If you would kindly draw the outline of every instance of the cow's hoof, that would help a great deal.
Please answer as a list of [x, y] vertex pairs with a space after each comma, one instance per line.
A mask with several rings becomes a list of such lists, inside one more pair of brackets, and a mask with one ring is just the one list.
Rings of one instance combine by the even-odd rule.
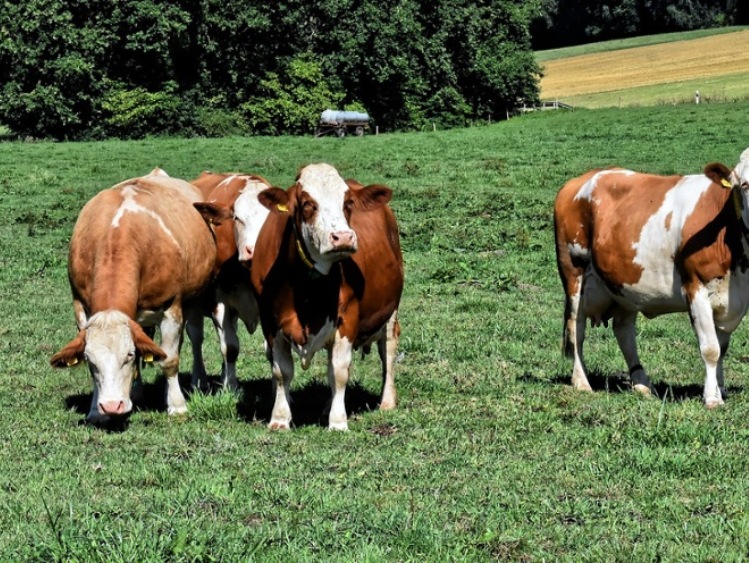
[[652, 397], [652, 392], [649, 386], [642, 384], [633, 384], [633, 391], [638, 394], [644, 397]]
[[582, 382], [578, 381], [573, 381], [572, 386], [575, 390], [579, 391], [588, 392], [592, 393], [593, 392], [592, 388], [588, 382], [586, 381]]
[[724, 401], [721, 399], [710, 399], [705, 401], [705, 405], [707, 409], [711, 410], [724, 406]]
[[268, 429], [275, 431], [284, 430], [290, 430], [290, 425], [289, 421], [277, 420], [272, 420], [268, 425]]
[[329, 430], [342, 431], [347, 431], [349, 430], [348, 426], [347, 421], [342, 421], [344, 422], [330, 422], [328, 428]]
[[187, 406], [176, 406], [174, 407], [168, 407], [168, 415], [173, 416], [185, 415], [188, 411]]
[[379, 408], [381, 410], [392, 410], [396, 408], [396, 404], [395, 400], [384, 400], [380, 403]]

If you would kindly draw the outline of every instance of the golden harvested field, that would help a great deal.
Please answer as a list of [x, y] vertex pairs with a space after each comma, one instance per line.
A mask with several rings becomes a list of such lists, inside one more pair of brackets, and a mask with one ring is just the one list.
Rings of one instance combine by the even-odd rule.
[[749, 30], [694, 39], [578, 56], [548, 61], [543, 65], [545, 75], [541, 81], [541, 99], [557, 99], [580, 106], [595, 107], [618, 105], [649, 105], [655, 103], [675, 103], [692, 100], [695, 90], [700, 90], [703, 100], [736, 98], [741, 99], [749, 97]]

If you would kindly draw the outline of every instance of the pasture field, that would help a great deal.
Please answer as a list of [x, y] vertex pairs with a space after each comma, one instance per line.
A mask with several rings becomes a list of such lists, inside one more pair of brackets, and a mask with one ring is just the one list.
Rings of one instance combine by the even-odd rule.
[[[697, 173], [711, 160], [733, 165], [749, 143], [748, 103], [536, 113], [486, 127], [438, 132], [324, 139], [301, 138], [157, 139], [132, 142], [0, 144], [0, 359], [0, 560], [5, 561], [561, 561], [741, 561], [749, 554], [747, 447], [749, 440], [749, 334], [745, 324], [737, 330], [725, 365], [730, 396], [724, 408], [709, 412], [700, 404], [704, 370], [686, 315], [639, 320], [641, 358], [658, 388], [659, 398], [643, 399], [628, 391], [625, 366], [610, 330], [592, 329], [586, 341], [595, 394], [575, 393], [569, 385], [570, 363], [561, 357], [562, 293], [553, 255], [552, 206], [556, 192], [567, 179], [594, 167], [617, 165], [659, 173]], [[289, 186], [299, 165], [320, 160], [336, 165], [344, 176], [391, 185], [402, 234], [407, 277], [401, 312], [401, 358], [396, 375], [400, 404], [393, 412], [378, 412], [379, 364], [376, 354], [355, 360], [348, 396], [350, 432], [331, 432], [318, 425], [328, 394], [322, 353], [307, 372], [298, 371], [293, 385], [295, 429], [274, 434], [265, 429], [271, 406], [270, 383], [260, 335], [245, 335], [238, 369], [242, 394], [193, 395], [188, 417], [169, 418], [162, 408], [161, 383], [154, 368], [144, 372], [149, 397], [123, 431], [109, 432], [83, 425], [92, 387], [86, 369], [52, 370], [47, 359], [75, 333], [66, 273], [67, 244], [78, 210], [96, 191], [160, 165], [173, 175], [193, 179], [203, 168], [261, 173], [276, 185]], [[214, 382], [220, 369], [217, 345], [207, 324], [206, 357]], [[185, 343], [181, 373], [188, 381], [189, 345]]]
[[597, 48], [593, 46], [543, 52], [538, 57], [543, 64], [544, 74], [541, 83], [541, 99], [558, 99], [575, 106], [590, 108], [621, 106], [643, 106], [664, 104], [693, 103], [695, 91], [699, 91], [703, 102], [747, 100], [749, 93], [749, 28], [731, 28], [720, 33], [672, 34], [633, 41], [608, 42]]
[[667, 33], [603, 41], [554, 49], [542, 50], [535, 53], [537, 60], [542, 63], [547, 61], [602, 52], [615, 51], [678, 41], [685, 41], [740, 31], [748, 28], [745, 26], [731, 26], [725, 27]]

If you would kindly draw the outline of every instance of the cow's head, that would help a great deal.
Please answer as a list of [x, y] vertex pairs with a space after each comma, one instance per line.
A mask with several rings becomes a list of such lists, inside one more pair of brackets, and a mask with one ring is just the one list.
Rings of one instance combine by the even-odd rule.
[[138, 367], [136, 362], [141, 358], [145, 361], [160, 361], [166, 358], [166, 354], [152, 339], [148, 337], [139, 325], [122, 312], [110, 310], [92, 315], [86, 325], [75, 338], [51, 358], [50, 363], [56, 367], [68, 367], [80, 364], [84, 361], [88, 364], [94, 383], [93, 401], [88, 418], [93, 418], [96, 413], [103, 416], [117, 416], [126, 414], [132, 410], [130, 391]]
[[276, 188], [271, 188], [260, 193], [259, 200], [274, 213], [290, 213], [297, 235], [309, 254], [309, 260], [320, 273], [327, 274], [334, 263], [351, 255], [357, 250], [358, 244], [357, 234], [350, 224], [352, 214], [374, 209], [387, 203], [392, 195], [391, 189], [383, 186], [371, 186], [363, 187], [359, 184], [344, 181], [335, 168], [327, 164], [315, 164], [304, 167], [298, 176], [296, 184], [286, 191]]
[[214, 201], [206, 202], [197, 202], [193, 204], [207, 222], [216, 227], [215, 232], [219, 250], [220, 264], [237, 251], [239, 261], [247, 267], [253, 257], [255, 247], [259, 233], [269, 213], [269, 209], [259, 202], [258, 197], [259, 193], [268, 188], [269, 184], [259, 176], [248, 176], [244, 186], [239, 192], [234, 202], [230, 205]]
[[727, 189], [732, 189], [734, 196], [734, 204], [736, 209], [737, 215], [743, 216], [744, 223], [749, 227], [749, 149], [746, 149], [741, 155], [739, 162], [733, 170], [720, 163], [713, 163], [709, 164], [705, 167], [704, 172], [711, 180]]
[[251, 176], [235, 201], [233, 208], [235, 237], [237, 246], [239, 262], [247, 265], [252, 260], [259, 233], [269, 213], [268, 209], [258, 199], [259, 194], [270, 186], [267, 182], [258, 177]]

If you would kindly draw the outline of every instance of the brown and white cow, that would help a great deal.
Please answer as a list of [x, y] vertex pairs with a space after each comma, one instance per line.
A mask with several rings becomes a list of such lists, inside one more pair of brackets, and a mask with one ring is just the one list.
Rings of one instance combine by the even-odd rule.
[[[257, 196], [261, 191], [270, 187], [269, 182], [260, 176], [241, 174], [221, 174], [205, 172], [191, 183], [201, 190], [205, 201], [194, 205], [214, 227], [217, 247], [217, 259], [222, 266], [210, 291], [206, 292], [204, 306], [211, 317], [218, 334], [223, 359], [222, 378], [224, 387], [234, 390], [238, 387], [236, 372], [236, 362], [239, 354], [238, 319], [241, 319], [250, 334], [255, 331], [259, 318], [256, 300], [250, 286], [250, 273], [248, 267], [251, 262], [258, 233], [270, 211], [258, 201]], [[193, 353], [192, 384], [194, 388], [206, 389], [208, 385], [202, 352], [203, 334], [203, 314], [190, 316], [187, 322], [187, 332], [191, 342]]]
[[[157, 169], [147, 176], [128, 180], [95, 195], [83, 208], [74, 227], [70, 245], [68, 269], [75, 315], [79, 331], [78, 335], [50, 359], [53, 366], [66, 367], [86, 361], [94, 382], [93, 398], [88, 417], [90, 422], [106, 422], [110, 417], [124, 415], [132, 410], [131, 385], [139, 374], [139, 361], [158, 361], [166, 377], [166, 402], [169, 414], [184, 413], [188, 409], [178, 381], [179, 348], [184, 322], [184, 310], [207, 287], [216, 267], [216, 248], [212, 231], [192, 203], [203, 199], [200, 191], [189, 183], [167, 176]], [[160, 347], [141, 328], [158, 326], [161, 333]]]
[[259, 198], [271, 211], [259, 235], [251, 272], [252, 284], [258, 298], [262, 329], [267, 342], [267, 355], [271, 364], [275, 395], [269, 429], [287, 429], [291, 422], [289, 388], [294, 372], [292, 349], [300, 356], [302, 368], [307, 369], [314, 354], [324, 347], [328, 352], [328, 378], [332, 393], [328, 428], [343, 430], [348, 428], [344, 399], [354, 349], [377, 343], [382, 365], [383, 384], [380, 409], [394, 408], [396, 400], [393, 369], [400, 330], [397, 315], [404, 277], [398, 229], [394, 214], [387, 204], [393, 195], [390, 189], [379, 185], [363, 186], [353, 181], [345, 182], [332, 165], [314, 164], [302, 169], [295, 184], [287, 190], [272, 188], [261, 192]]
[[737, 328], [749, 305], [749, 153], [747, 149], [733, 172], [721, 164], [707, 165], [703, 175], [659, 176], [618, 169], [592, 171], [570, 181], [559, 191], [554, 208], [558, 270], [566, 293], [564, 325], [565, 351], [574, 361], [572, 383], [576, 389], [591, 390], [583, 362], [583, 344], [586, 319], [594, 326], [613, 320], [613, 330], [626, 361], [634, 389], [645, 394], [650, 393], [651, 385], [637, 354], [635, 323], [638, 312], [650, 317], [672, 312], [688, 311], [697, 338], [706, 373], [703, 395], [705, 405], [710, 408], [724, 404], [723, 359], [728, 348], [731, 333]]

